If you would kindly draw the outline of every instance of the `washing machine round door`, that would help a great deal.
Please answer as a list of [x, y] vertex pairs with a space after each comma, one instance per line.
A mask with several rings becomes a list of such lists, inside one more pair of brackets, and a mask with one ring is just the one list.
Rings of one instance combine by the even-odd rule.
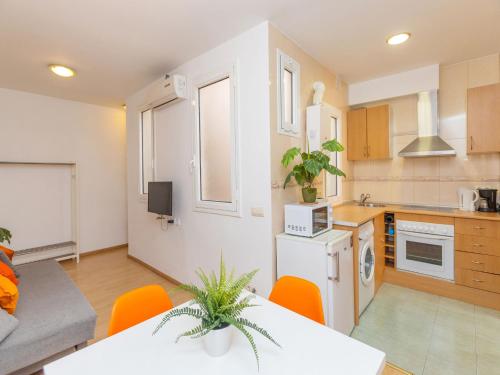
[[364, 285], [368, 285], [372, 281], [374, 277], [375, 256], [372, 244], [368, 242], [363, 245], [361, 253], [360, 262], [360, 272], [361, 280]]

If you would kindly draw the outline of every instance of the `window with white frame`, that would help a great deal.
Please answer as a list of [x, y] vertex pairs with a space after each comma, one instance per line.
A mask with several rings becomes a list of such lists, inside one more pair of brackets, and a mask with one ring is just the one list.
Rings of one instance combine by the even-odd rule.
[[300, 66], [295, 60], [278, 50], [277, 53], [277, 78], [278, 76], [277, 89], [278, 117], [278, 133], [296, 136], [300, 136], [300, 122], [299, 118], [300, 108]]
[[195, 87], [196, 115], [196, 153], [194, 162], [195, 170], [195, 181], [196, 209], [201, 211], [237, 215], [239, 211], [239, 206], [237, 172], [237, 141], [238, 131], [235, 81], [232, 67], [223, 73], [213, 75], [206, 79], [202, 79]]
[[140, 116], [140, 183], [139, 190], [140, 194], [148, 194], [148, 183], [154, 180], [154, 134], [153, 111], [151, 108], [146, 110], [141, 111]]

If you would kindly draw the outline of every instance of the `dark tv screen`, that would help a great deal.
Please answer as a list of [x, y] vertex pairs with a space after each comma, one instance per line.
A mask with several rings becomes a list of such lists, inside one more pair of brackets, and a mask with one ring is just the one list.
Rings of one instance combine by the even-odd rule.
[[156, 213], [156, 214], [168, 216], [172, 216], [172, 181], [166, 182], [148, 182], [148, 212]]

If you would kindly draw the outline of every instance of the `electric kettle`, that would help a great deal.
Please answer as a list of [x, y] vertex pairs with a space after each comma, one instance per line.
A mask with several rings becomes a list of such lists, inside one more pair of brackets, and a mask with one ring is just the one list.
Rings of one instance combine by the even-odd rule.
[[476, 203], [479, 199], [479, 195], [477, 191], [472, 189], [465, 188], [461, 188], [458, 190], [459, 204], [459, 209], [463, 211], [475, 211], [476, 207], [475, 206]]

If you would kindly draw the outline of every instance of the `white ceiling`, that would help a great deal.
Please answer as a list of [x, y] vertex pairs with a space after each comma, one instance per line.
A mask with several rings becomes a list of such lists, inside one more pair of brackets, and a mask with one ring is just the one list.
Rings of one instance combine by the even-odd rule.
[[[337, 72], [348, 82], [354, 82], [435, 63], [451, 63], [500, 51], [500, 0], [213, 0], [0, 0], [0, 86], [97, 104], [117, 106], [129, 95], [178, 65], [266, 19], [270, 21], [325, 66]], [[77, 77], [68, 80], [56, 77], [46, 69], [49, 63], [65, 64], [77, 69]], [[399, 31], [410, 31], [413, 36], [407, 44], [390, 48], [385, 42], [386, 36]]]

